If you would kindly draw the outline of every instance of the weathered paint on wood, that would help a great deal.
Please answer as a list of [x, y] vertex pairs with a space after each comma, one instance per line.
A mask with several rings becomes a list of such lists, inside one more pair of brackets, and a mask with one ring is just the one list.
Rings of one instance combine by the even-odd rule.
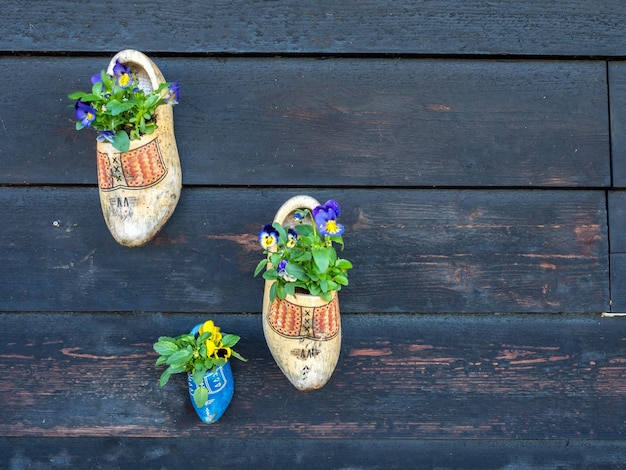
[[611, 311], [617, 313], [626, 313], [626, 192], [622, 190], [609, 191], [607, 197], [609, 216], [609, 232], [611, 244], [610, 247], [611, 252], [610, 257], [611, 303]]
[[[415, 313], [439, 312], [462, 313], [512, 312], [597, 313], [608, 310], [608, 241], [605, 200], [603, 191], [423, 190], [325, 189], [306, 192], [323, 202], [332, 197], [342, 204], [342, 221], [346, 226], [344, 257], [353, 262], [349, 286], [341, 291], [342, 312]], [[1, 240], [0, 253], [4, 268], [0, 274], [0, 293], [4, 310], [25, 311], [137, 311], [261, 312], [263, 281], [252, 274], [263, 254], [256, 235], [286, 199], [304, 190], [199, 188], [183, 189], [180, 203], [170, 221], [150, 244], [136, 249], [121, 248], [105, 229], [96, 188], [7, 187], [0, 189]]]
[[156, 0], [149, 3], [124, 4], [124, 8], [113, 8], [105, 2], [77, 2], [70, 0], [49, 0], [44, 3], [4, 0], [0, 25], [2, 50], [23, 52], [46, 51], [62, 52], [69, 51], [107, 52], [129, 47], [149, 52], [192, 53], [284, 53], [357, 54], [368, 53], [476, 55], [483, 54], [546, 56], [623, 56], [626, 39], [626, 20], [622, 0], [604, 0], [597, 2], [582, 0], [562, 0], [547, 2], [532, 0], [501, 0], [497, 2], [474, 0], [385, 1], [379, 0], [330, 0], [303, 3], [297, 0], [229, 2], [186, 2], [184, 10], [173, 11], [171, 2]]
[[347, 438], [337, 439], [318, 438], [312, 441], [301, 439], [266, 439], [250, 436], [245, 439], [208, 439], [204, 437], [187, 437], [183, 439], [106, 437], [97, 439], [83, 438], [40, 438], [31, 436], [26, 439], [0, 438], [0, 467], [5, 468], [39, 468], [52, 469], [75, 468], [103, 468], [108, 465], [115, 468], [164, 468], [171, 469], [187, 467], [231, 470], [252, 468], [327, 469], [356, 468], [364, 470], [385, 469], [430, 470], [434, 468], [498, 470], [504, 469], [553, 468], [588, 470], [623, 468], [626, 445], [623, 440], [608, 441], [602, 440], [589, 441], [564, 439], [532, 441], [524, 440], [426, 440], [384, 439], [368, 440]]
[[609, 62], [608, 69], [608, 74], [610, 82], [610, 103], [612, 158], [612, 186], [619, 188], [626, 188], [626, 62]]
[[[6, 0], [0, 18], [0, 69], [9, 80], [0, 97], [0, 386], [0, 468], [143, 467], [217, 466], [216, 459], [230, 468], [284, 467], [293, 468], [622, 468], [624, 464], [626, 331], [623, 318], [600, 318], [600, 311], [626, 312], [626, 199], [625, 76], [626, 22], [623, 1], [433, 0], [426, 2], [324, 1], [313, 4], [289, 0], [212, 3], [190, 2], [173, 14], [171, 3], [127, 4], [118, 9], [102, 3], [55, 0], [42, 3]], [[129, 46], [153, 55], [168, 79], [179, 79], [184, 94], [174, 116], [185, 187], [177, 212], [153, 243], [138, 249], [120, 248], [108, 234], [98, 206], [93, 132], [75, 132], [68, 92], [89, 86], [89, 77], [106, 65], [114, 53]], [[341, 201], [348, 230], [345, 256], [356, 263], [350, 286], [341, 292], [344, 345], [337, 369], [324, 389], [308, 393], [297, 392], [279, 371], [264, 343], [260, 320], [262, 281], [251, 278], [260, 254], [255, 235], [287, 197], [300, 193]], [[208, 316], [242, 336], [242, 352], [251, 361], [235, 364], [236, 398], [218, 426], [202, 426], [192, 410], [182, 377], [159, 389], [151, 345], [160, 334], [176, 334]]]
[[[606, 187], [610, 185], [610, 164], [606, 64], [600, 61], [513, 61], [353, 59], [235, 58], [224, 60], [189, 58], [154, 58], [168, 80], [179, 80], [182, 92], [181, 104], [174, 109], [174, 124], [185, 185], [321, 186], [474, 187]], [[66, 96], [69, 91], [90, 89], [90, 77], [108, 64], [110, 56], [90, 58], [0, 57], [0, 68], [9, 71], [15, 83], [30, 83], [29, 94], [9, 87], [0, 97], [0, 131], [9, 138], [0, 139], [0, 182], [12, 184], [95, 184], [95, 133], [90, 130], [75, 131], [73, 104]], [[32, 119], [33, 108], [50, 119]], [[61, 76], [67, 79], [50, 82], [49, 76]]]
[[[215, 440], [235, 438], [288, 439], [506, 439], [573, 440], [582, 439], [621, 440], [626, 430], [622, 411], [626, 405], [626, 321], [598, 316], [560, 316], [343, 315], [343, 349], [335, 372], [323, 389], [305, 393], [295, 390], [273, 361], [264, 341], [260, 315], [101, 313], [35, 314], [0, 314], [0, 404], [0, 435], [63, 438], [89, 437], [200, 438]], [[229, 409], [215, 425], [207, 426], [199, 421], [188, 399], [184, 377], [175, 376], [165, 388], [157, 386], [161, 368], [153, 367], [157, 356], [150, 348], [159, 335], [175, 335], [188, 330], [190, 325], [211, 317], [226, 331], [239, 333], [242, 338], [238, 349], [249, 361], [232, 363], [236, 391]]]

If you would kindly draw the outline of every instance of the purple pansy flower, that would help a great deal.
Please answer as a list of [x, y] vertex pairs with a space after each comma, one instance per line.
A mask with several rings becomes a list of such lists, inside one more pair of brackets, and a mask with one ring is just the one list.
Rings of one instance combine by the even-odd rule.
[[297, 278], [288, 273], [286, 269], [289, 262], [288, 260], [282, 260], [278, 263], [277, 270], [277, 274], [281, 277], [287, 282], [294, 282], [298, 279]]
[[133, 83], [133, 79], [132, 74], [130, 68], [120, 63], [117, 59], [113, 69], [113, 74], [117, 81], [117, 83], [120, 87], [125, 88], [129, 86]]
[[101, 92], [104, 91], [105, 87], [102, 81], [101, 73], [96, 73], [98, 74], [94, 74], [91, 78], [91, 81], [92, 85], [95, 85], [99, 83], [101, 84]]
[[107, 141], [111, 143], [115, 142], [114, 141], [115, 134], [113, 131], [107, 130], [99, 130], [96, 139], [99, 142], [103, 142]]
[[173, 81], [168, 88], [166, 96], [164, 100], [165, 102], [174, 105], [179, 103], [180, 97], [180, 87], [177, 81]]
[[318, 229], [322, 235], [338, 236], [342, 235], [345, 229], [343, 225], [338, 223], [337, 220], [340, 214], [340, 206], [335, 200], [329, 200], [323, 205], [318, 206], [312, 210], [313, 218]]
[[75, 111], [76, 117], [81, 123], [82, 127], [89, 127], [96, 118], [96, 110], [92, 107], [78, 100], [75, 105]]

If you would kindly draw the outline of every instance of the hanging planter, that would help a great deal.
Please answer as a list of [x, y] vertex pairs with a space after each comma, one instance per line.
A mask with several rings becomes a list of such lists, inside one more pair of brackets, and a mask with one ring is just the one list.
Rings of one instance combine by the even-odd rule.
[[122, 245], [132, 247], [143, 245], [153, 238], [172, 215], [180, 197], [182, 182], [182, 175], [174, 131], [172, 106], [178, 102], [180, 94], [177, 82], [167, 83], [156, 65], [143, 53], [133, 50], [123, 50], [112, 58], [107, 69], [92, 77], [92, 88], [90, 93], [76, 92], [68, 96], [76, 101], [75, 106], [78, 130], [89, 126], [97, 131], [97, 162], [99, 195], [103, 214], [107, 227], [116, 241]]
[[196, 412], [202, 421], [208, 424], [216, 422], [224, 413], [229, 405], [234, 393], [234, 381], [229, 358], [234, 357], [244, 361], [246, 360], [231, 348], [240, 340], [239, 336], [220, 333], [220, 328], [214, 325], [212, 320], [195, 326], [190, 333], [181, 335], [175, 338], [164, 336], [159, 338], [153, 348], [159, 355], [156, 365], [168, 365], [167, 369], [161, 374], [160, 385], [164, 387], [172, 374], [186, 372], [190, 399]]
[[348, 285], [347, 272], [353, 266], [348, 260], [339, 258], [334, 245], [339, 245], [342, 249], [344, 227], [338, 221], [340, 207], [336, 201], [330, 200], [323, 205], [310, 196], [297, 196], [290, 199], [278, 210], [273, 223], [265, 226], [259, 235], [259, 240], [267, 257], [257, 265], [255, 276], [262, 272], [265, 283], [262, 320], [265, 338], [272, 355], [282, 372], [297, 389], [305, 391], [323, 387], [333, 374], [340, 354], [341, 344], [341, 320], [337, 293], [343, 286]]

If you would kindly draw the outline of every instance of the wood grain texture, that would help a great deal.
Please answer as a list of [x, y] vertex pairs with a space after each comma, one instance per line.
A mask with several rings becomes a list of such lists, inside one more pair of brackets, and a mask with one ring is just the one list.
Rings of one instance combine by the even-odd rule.
[[612, 156], [612, 183], [614, 187], [621, 188], [626, 188], [626, 62], [610, 62], [608, 66], [609, 79], [610, 83], [610, 106], [611, 128]]
[[[295, 390], [272, 360], [263, 338], [260, 315], [152, 314], [0, 313], [0, 364], [4, 372], [0, 378], [0, 433], [3, 437], [98, 438], [127, 437], [227, 439], [370, 439], [379, 441], [401, 439], [542, 439], [608, 441], [621, 439], [626, 429], [623, 411], [626, 406], [626, 323], [616, 318], [547, 316], [347, 315], [343, 317], [344, 339], [340, 360], [330, 381], [320, 390], [305, 393]], [[238, 351], [250, 360], [245, 363], [234, 361], [235, 395], [228, 410], [217, 424], [204, 426], [191, 407], [184, 377], [176, 377], [160, 389], [152, 344], [161, 335], [175, 335], [210, 317], [226, 331], [242, 335]]]
[[611, 246], [611, 253], [626, 253], [626, 191], [618, 190], [613, 191], [609, 191], [607, 199], [608, 203], [609, 219]]
[[258, 231], [274, 217], [275, 212], [290, 196], [306, 193], [323, 202], [334, 197], [342, 206], [342, 221], [346, 226], [344, 257], [354, 262], [349, 286], [339, 294], [342, 312], [407, 312], [542, 312], [597, 313], [608, 310], [608, 237], [604, 191], [450, 190], [416, 190], [352, 189], [348, 190], [185, 188], [175, 213], [156, 238], [145, 247], [132, 249], [119, 246], [107, 231], [101, 212], [96, 188], [62, 187], [0, 187], [0, 239], [0, 258], [3, 268], [0, 274], [0, 296], [4, 311], [138, 311], [261, 312], [263, 281], [251, 276], [262, 255], [257, 239]]
[[[319, 60], [294, 58], [235, 58], [227, 59], [154, 58], [168, 80], [179, 80], [183, 96], [174, 111], [176, 136], [185, 185], [328, 186], [429, 187], [608, 187], [611, 183], [606, 68], [605, 62], [348, 59]], [[110, 55], [90, 58], [0, 57], [0, 70], [6, 70], [16, 83], [28, 84], [29, 94], [10, 87], [0, 98], [0, 135], [8, 138], [0, 138], [0, 182], [11, 184], [95, 184], [95, 133], [90, 130], [75, 131], [73, 104], [66, 96], [71, 91], [89, 89], [89, 77], [109, 63]], [[33, 108], [49, 119], [32, 119]], [[67, 78], [51, 82], [50, 75]]]
[[610, 257], [611, 265], [611, 311], [615, 313], [626, 313], [626, 253], [612, 253]]
[[60, 0], [47, 1], [45, 5], [17, 0], [5, 0], [0, 25], [3, 34], [0, 47], [5, 51], [31, 52], [36, 51], [88, 51], [95, 52], [114, 51], [127, 47], [148, 51], [195, 53], [315, 53], [478, 54], [565, 56], [623, 56], [626, 31], [623, 4], [620, 0], [604, 0], [592, 3], [584, 0], [560, 0], [547, 3], [535, 0], [504, 0], [496, 2], [473, 0], [388, 1], [374, 0], [325, 1], [304, 4], [295, 0], [265, 1], [212, 1], [210, 8], [203, 2], [187, 2], [184, 11], [172, 11], [171, 2], [156, 0], [150, 3], [125, 4], [123, 8], [113, 8], [107, 3]]
[[267, 439], [251, 436], [244, 440], [219, 438], [213, 439], [187, 437], [179, 440], [163, 438], [40, 438], [31, 436], [26, 439], [12, 438], [0, 438], [0, 465], [4, 468], [43, 468], [52, 470], [70, 468], [161, 468], [171, 469], [187, 467], [231, 470], [252, 468], [329, 469], [356, 468], [365, 470], [386, 469], [431, 470], [435, 468], [497, 470], [504, 468], [556, 468], [588, 470], [621, 468], [626, 447], [623, 441], [540, 440], [411, 440], [314, 439]]

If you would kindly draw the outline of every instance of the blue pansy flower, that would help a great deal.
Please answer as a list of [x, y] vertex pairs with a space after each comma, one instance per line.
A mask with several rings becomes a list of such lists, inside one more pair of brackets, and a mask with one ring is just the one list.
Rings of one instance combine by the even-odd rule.
[[278, 243], [279, 236], [278, 231], [270, 224], [266, 224], [263, 228], [259, 234], [258, 239], [263, 249], [267, 250], [271, 248]]
[[80, 122], [83, 127], [89, 127], [96, 118], [96, 110], [92, 107], [78, 100], [75, 105], [75, 113], [76, 117]]
[[123, 88], [127, 88], [128, 86], [132, 85], [133, 81], [132, 74], [130, 68], [122, 64], [117, 60], [113, 68], [113, 74], [116, 79], [119, 86]]
[[293, 228], [289, 228], [287, 232], [287, 241], [286, 246], [289, 248], [293, 248], [296, 244], [298, 237], [298, 232]]
[[99, 130], [96, 139], [99, 142], [103, 142], [107, 141], [111, 143], [115, 142], [114, 141], [115, 134], [113, 131], [107, 130]]
[[166, 96], [164, 100], [165, 102], [174, 105], [179, 103], [180, 97], [180, 87], [177, 81], [173, 81], [168, 88]]
[[281, 277], [287, 282], [294, 282], [298, 279], [297, 278], [288, 273], [286, 269], [289, 262], [288, 260], [282, 260], [278, 263], [277, 270], [277, 274]]
[[343, 234], [345, 230], [344, 226], [336, 221], [340, 213], [340, 206], [335, 200], [329, 200], [323, 205], [318, 206], [313, 209], [312, 213], [315, 224], [322, 235], [339, 236]]

